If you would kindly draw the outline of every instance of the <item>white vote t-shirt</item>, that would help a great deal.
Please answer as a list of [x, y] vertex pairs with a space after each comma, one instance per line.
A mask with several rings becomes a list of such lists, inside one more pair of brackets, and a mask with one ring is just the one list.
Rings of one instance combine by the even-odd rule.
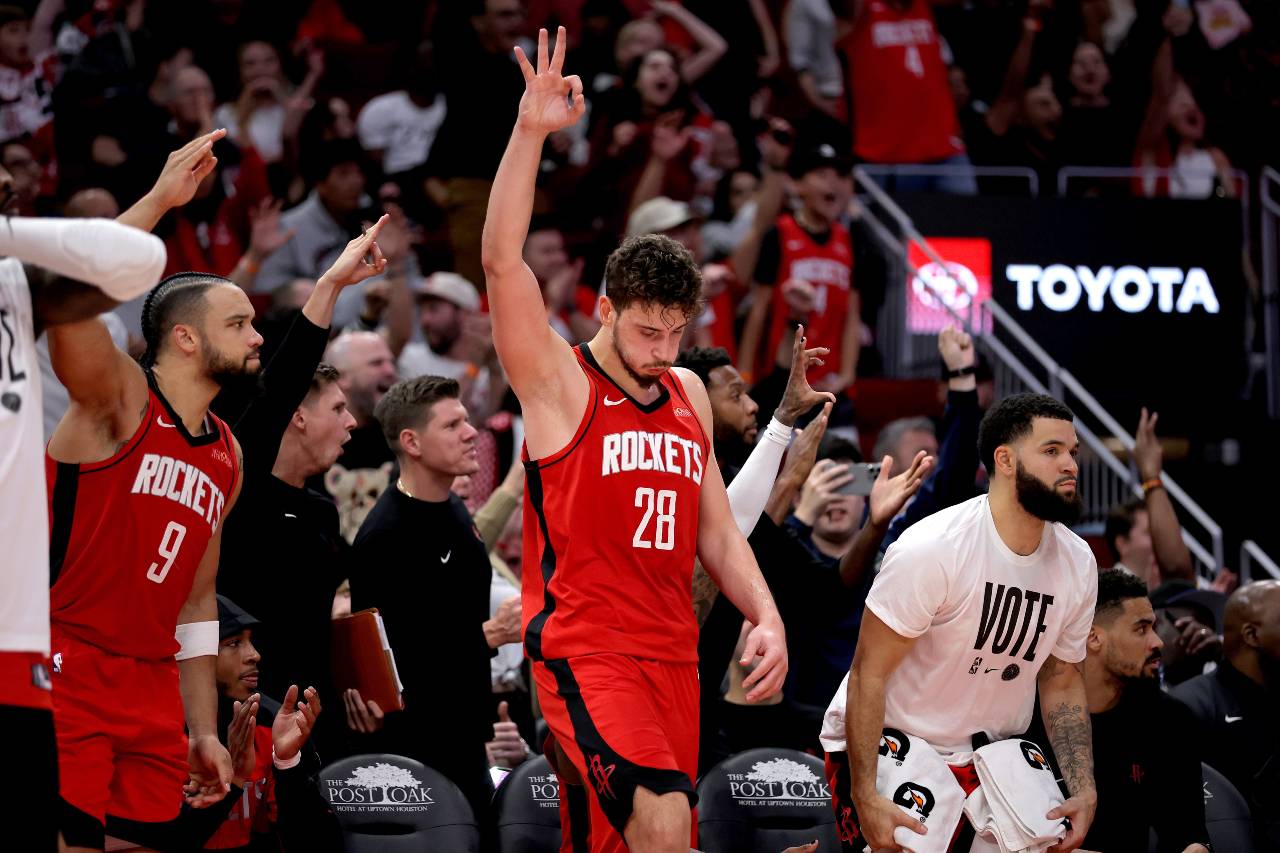
[[[1037, 673], [1049, 654], [1071, 664], [1084, 659], [1097, 596], [1097, 565], [1088, 544], [1062, 524], [1048, 522], [1036, 552], [1022, 557], [1008, 548], [997, 532], [985, 494], [935, 514], [910, 527], [888, 550], [868, 596], [867, 607], [894, 632], [917, 641], [886, 683], [885, 725], [925, 739], [946, 758], [964, 763], [972, 749], [971, 736], [981, 731], [994, 741], [1023, 733], [1032, 719]], [[844, 751], [847, 674], [825, 715], [821, 741], [828, 752]]]

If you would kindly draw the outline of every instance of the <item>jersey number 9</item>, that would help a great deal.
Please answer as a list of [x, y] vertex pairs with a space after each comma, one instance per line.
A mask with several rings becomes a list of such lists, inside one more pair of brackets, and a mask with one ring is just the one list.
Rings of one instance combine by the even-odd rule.
[[170, 521], [165, 531], [158, 549], [159, 556], [164, 559], [163, 566], [158, 562], [152, 562], [147, 573], [147, 578], [158, 584], [163, 583], [173, 565], [181, 547], [186, 531], [185, 526], [175, 521]]

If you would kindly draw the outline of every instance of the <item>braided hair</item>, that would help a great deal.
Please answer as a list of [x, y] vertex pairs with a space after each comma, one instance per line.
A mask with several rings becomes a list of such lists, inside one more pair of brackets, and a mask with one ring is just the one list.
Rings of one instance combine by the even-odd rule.
[[223, 284], [235, 284], [228, 279], [210, 273], [198, 272], [185, 272], [172, 275], [164, 279], [149, 292], [144, 302], [141, 319], [142, 332], [146, 348], [140, 360], [143, 368], [150, 368], [154, 366], [165, 335], [175, 324], [196, 321], [203, 312], [204, 294], [209, 288]]

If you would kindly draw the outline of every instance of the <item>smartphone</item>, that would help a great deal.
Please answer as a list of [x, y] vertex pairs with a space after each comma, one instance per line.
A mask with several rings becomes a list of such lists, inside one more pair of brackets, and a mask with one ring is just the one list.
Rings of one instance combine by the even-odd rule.
[[867, 496], [871, 493], [872, 487], [879, 474], [882, 467], [881, 463], [854, 463], [849, 465], [849, 470], [852, 476], [850, 481], [837, 489], [836, 494], [859, 496]]

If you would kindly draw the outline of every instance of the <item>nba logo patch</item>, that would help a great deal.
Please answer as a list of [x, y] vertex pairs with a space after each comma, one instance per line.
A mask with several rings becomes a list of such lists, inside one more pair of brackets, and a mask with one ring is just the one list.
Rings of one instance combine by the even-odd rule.
[[61, 652], [53, 654], [52, 659], [53, 669], [54, 673], [61, 673], [63, 656]]
[[692, 418], [694, 415], [689, 409], [677, 406], [674, 409], [674, 414], [678, 417]]

